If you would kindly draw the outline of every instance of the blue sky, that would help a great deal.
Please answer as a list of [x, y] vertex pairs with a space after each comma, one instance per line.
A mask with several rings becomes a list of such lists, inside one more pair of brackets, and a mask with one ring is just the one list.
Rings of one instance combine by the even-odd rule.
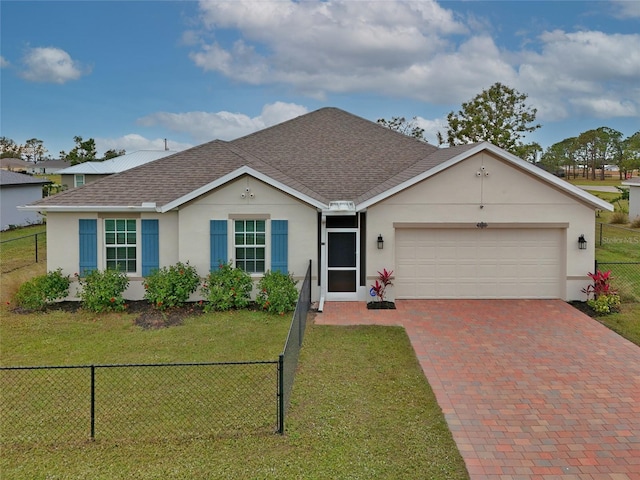
[[41, 139], [53, 158], [74, 147], [73, 136], [96, 139], [99, 154], [113, 147], [127, 150], [162, 149], [164, 137], [172, 150], [181, 150], [216, 138], [230, 140], [324, 106], [338, 107], [373, 121], [394, 116], [415, 117], [431, 142], [436, 143], [436, 131], [446, 131], [446, 115], [498, 81], [528, 95], [526, 104], [537, 109], [542, 128], [525, 139], [547, 146], [592, 128], [608, 126], [629, 136], [640, 129], [640, 1], [583, 2], [579, 1], [398, 1], [394, 0], [258, 1], [39, 1], [0, 1], [1, 33], [1, 134], [21, 144], [33, 137]]

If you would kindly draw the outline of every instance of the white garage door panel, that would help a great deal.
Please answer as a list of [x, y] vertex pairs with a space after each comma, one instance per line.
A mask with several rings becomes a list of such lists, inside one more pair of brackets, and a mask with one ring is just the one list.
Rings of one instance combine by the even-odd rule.
[[396, 269], [395, 276], [396, 298], [561, 298], [562, 229], [489, 229], [485, 230], [469, 229], [398, 229], [396, 233]]

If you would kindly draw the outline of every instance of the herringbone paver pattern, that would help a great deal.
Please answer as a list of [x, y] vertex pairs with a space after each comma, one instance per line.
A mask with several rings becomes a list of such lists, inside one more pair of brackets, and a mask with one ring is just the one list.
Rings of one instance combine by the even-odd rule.
[[403, 325], [407, 331], [418, 359], [443, 411], [472, 479], [535, 479], [640, 480], [640, 349], [561, 300], [413, 300], [397, 302], [397, 310], [373, 311], [361, 303], [336, 302], [326, 304], [324, 311], [316, 316], [316, 323], [339, 325], [362, 324]]

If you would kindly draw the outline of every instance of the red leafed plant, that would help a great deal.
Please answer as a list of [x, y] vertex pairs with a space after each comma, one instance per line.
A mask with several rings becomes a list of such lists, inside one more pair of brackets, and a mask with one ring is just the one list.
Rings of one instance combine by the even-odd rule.
[[587, 304], [593, 309], [596, 314], [601, 315], [608, 314], [619, 310], [621, 301], [617, 291], [611, 288], [610, 281], [612, 277], [610, 271], [605, 272], [597, 271], [594, 273], [588, 273], [589, 277], [593, 280], [594, 283], [581, 290], [588, 296], [594, 295], [587, 300]]
[[376, 296], [380, 302], [385, 301], [385, 291], [387, 287], [393, 285], [391, 279], [394, 271], [387, 271], [385, 267], [382, 272], [378, 270], [378, 278], [372, 286], [370, 292], [372, 296]]
[[612, 289], [610, 284], [611, 276], [611, 271], [603, 272], [598, 270], [594, 273], [588, 273], [588, 276], [592, 279], [593, 283], [582, 289], [582, 292], [588, 295], [593, 294], [594, 298], [603, 295], [615, 294], [616, 292]]

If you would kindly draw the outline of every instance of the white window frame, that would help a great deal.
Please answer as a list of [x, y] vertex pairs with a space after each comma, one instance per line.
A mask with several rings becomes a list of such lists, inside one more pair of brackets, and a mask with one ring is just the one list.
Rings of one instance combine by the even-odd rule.
[[83, 174], [74, 174], [74, 187], [79, 187], [85, 185], [85, 175]]
[[[253, 218], [239, 218], [231, 219], [232, 224], [231, 229], [231, 238], [233, 257], [233, 267], [238, 268], [238, 262], [254, 261], [255, 262], [262, 261], [265, 267], [260, 271], [248, 271], [243, 267], [239, 267], [246, 271], [252, 276], [262, 276], [269, 268], [270, 257], [269, 254], [269, 237], [270, 223], [268, 219], [257, 217]], [[259, 259], [255, 258], [248, 260], [245, 258], [238, 260], [238, 248], [243, 249], [257, 249], [262, 248], [264, 257]], [[264, 222], [264, 231], [244, 232], [236, 232], [236, 222], [243, 222], [246, 229], [247, 222], [254, 222], [257, 227], [257, 222]], [[247, 234], [252, 235], [253, 234], [264, 233], [264, 243], [244, 243], [240, 244], [236, 243], [237, 238], [236, 234], [243, 234], [246, 239]]]
[[[109, 268], [109, 262], [115, 261], [109, 258], [109, 250], [120, 248], [128, 249], [135, 248], [135, 270], [129, 270], [128, 265], [124, 272], [129, 276], [134, 276], [138, 274], [140, 268], [141, 260], [140, 256], [141, 252], [140, 244], [141, 236], [139, 220], [135, 218], [119, 217], [115, 216], [102, 219], [102, 229], [104, 268], [105, 270]], [[124, 243], [118, 243], [118, 234], [117, 221], [124, 221], [126, 226], [128, 222], [134, 222], [135, 228], [135, 242], [130, 243], [130, 232], [127, 228], [119, 234], [124, 235]], [[114, 221], [116, 226], [115, 235], [116, 244], [107, 243], [107, 235], [112, 232], [107, 230], [107, 222]], [[128, 260], [128, 251], [123, 261], [128, 263], [134, 260]], [[117, 255], [115, 260], [117, 265], [118, 261]]]

